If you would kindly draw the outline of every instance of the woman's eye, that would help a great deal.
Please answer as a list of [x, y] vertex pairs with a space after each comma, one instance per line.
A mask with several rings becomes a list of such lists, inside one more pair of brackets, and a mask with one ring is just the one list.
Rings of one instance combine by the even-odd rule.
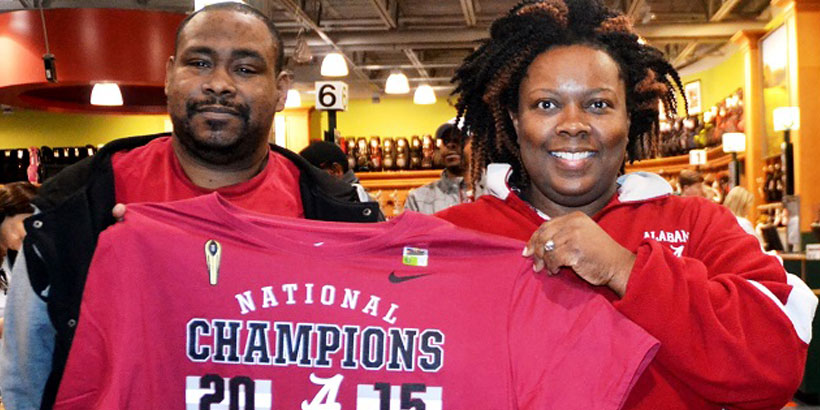
[[540, 101], [536, 104], [539, 109], [548, 110], [554, 108], [555, 108], [555, 104], [551, 101], [547, 100], [542, 100], [544, 101]]
[[598, 110], [602, 110], [608, 108], [610, 108], [610, 104], [606, 101], [600, 100], [596, 101], [595, 101], [590, 104], [591, 108]]

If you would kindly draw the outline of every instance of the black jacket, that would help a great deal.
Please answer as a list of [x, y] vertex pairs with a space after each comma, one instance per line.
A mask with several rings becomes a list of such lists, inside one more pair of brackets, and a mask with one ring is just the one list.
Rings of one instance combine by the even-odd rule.
[[[44, 184], [33, 202], [41, 212], [26, 220], [27, 236], [24, 243], [28, 274], [34, 291], [46, 301], [50, 319], [56, 330], [56, 341], [51, 373], [44, 393], [42, 408], [52, 408], [78, 320], [81, 300], [88, 270], [99, 234], [115, 222], [111, 212], [115, 203], [114, 180], [111, 158], [113, 153], [142, 146], [168, 133], [115, 140], [106, 145], [95, 155], [65, 169]], [[375, 222], [383, 218], [376, 202], [359, 203], [355, 188], [314, 167], [298, 155], [288, 150], [272, 145], [272, 149], [294, 163], [300, 170], [299, 182], [305, 218], [330, 221]]]

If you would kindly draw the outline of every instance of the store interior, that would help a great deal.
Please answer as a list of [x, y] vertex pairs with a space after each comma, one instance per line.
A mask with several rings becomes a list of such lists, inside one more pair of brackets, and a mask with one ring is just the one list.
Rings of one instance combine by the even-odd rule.
[[[820, 121], [817, 88], [820, 79], [820, 2], [814, 0], [706, 0], [698, 2], [675, 0], [608, 0], [609, 5], [624, 11], [633, 19], [636, 31], [648, 42], [661, 50], [680, 73], [688, 108], [681, 101], [677, 119], [662, 118], [661, 131], [663, 142], [659, 157], [626, 164], [626, 172], [646, 171], [660, 174], [675, 187], [681, 170], [699, 170], [718, 203], [733, 185], [743, 186], [755, 196], [747, 219], [769, 232], [767, 247], [780, 253], [788, 270], [798, 274], [820, 295]], [[439, 179], [442, 166], [436, 159], [435, 129], [456, 116], [450, 79], [463, 58], [479, 45], [492, 20], [517, 2], [476, 0], [446, 1], [328, 1], [259, 0], [246, 2], [273, 16], [285, 42], [288, 69], [294, 80], [287, 108], [276, 116], [270, 141], [297, 152], [319, 139], [338, 143], [351, 158], [361, 183], [378, 202], [388, 220], [402, 213], [407, 191]], [[165, 63], [172, 50], [175, 27], [194, 6], [192, 0], [62, 1], [5, 1], [0, 8], [0, 163], [3, 183], [26, 179], [41, 183], [64, 167], [93, 154], [102, 145], [117, 138], [172, 131], [163, 96]], [[820, 398], [820, 342], [811, 344], [801, 394], [810, 404]], [[343, 109], [329, 110], [319, 107], [316, 81], [344, 82], [347, 87]], [[120, 105], [95, 106], [89, 101], [94, 84], [118, 83], [123, 101]], [[322, 62], [332, 53], [342, 53], [347, 76], [322, 76]], [[390, 144], [409, 145], [407, 164], [384, 167]], [[399, 94], [388, 93], [387, 77], [400, 72], [409, 80], [409, 90]], [[428, 86], [435, 93], [434, 101], [413, 101], [420, 86]], [[44, 70], [43, 54], [53, 55], [56, 78], [49, 79]], [[372, 151], [353, 153], [360, 141]], [[818, 340], [820, 324], [815, 318], [814, 339]], [[355, 162], [355, 155], [365, 155], [365, 164]], [[37, 171], [29, 171], [36, 158]]]

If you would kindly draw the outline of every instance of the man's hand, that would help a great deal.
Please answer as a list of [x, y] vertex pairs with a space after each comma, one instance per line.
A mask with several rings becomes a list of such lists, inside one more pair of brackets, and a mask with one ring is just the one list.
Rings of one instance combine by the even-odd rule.
[[126, 209], [126, 205], [121, 203], [117, 203], [113, 208], [112, 210], [112, 214], [115, 219], [119, 222], [123, 221], [125, 215]]
[[537, 272], [546, 267], [550, 275], [555, 275], [563, 267], [569, 268], [590, 284], [598, 286], [607, 286], [621, 297], [625, 294], [627, 284], [636, 256], [614, 240], [596, 223], [588, 216], [580, 212], [573, 213], [554, 218], [542, 224], [531, 237], [524, 252], [524, 256], [535, 258], [533, 267]]

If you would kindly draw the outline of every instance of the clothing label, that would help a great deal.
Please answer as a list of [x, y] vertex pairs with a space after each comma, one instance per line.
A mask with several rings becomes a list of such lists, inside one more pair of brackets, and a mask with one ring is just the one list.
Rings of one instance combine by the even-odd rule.
[[426, 249], [410, 247], [403, 247], [403, 256], [402, 260], [404, 265], [424, 267], [428, 266], [428, 250]]

